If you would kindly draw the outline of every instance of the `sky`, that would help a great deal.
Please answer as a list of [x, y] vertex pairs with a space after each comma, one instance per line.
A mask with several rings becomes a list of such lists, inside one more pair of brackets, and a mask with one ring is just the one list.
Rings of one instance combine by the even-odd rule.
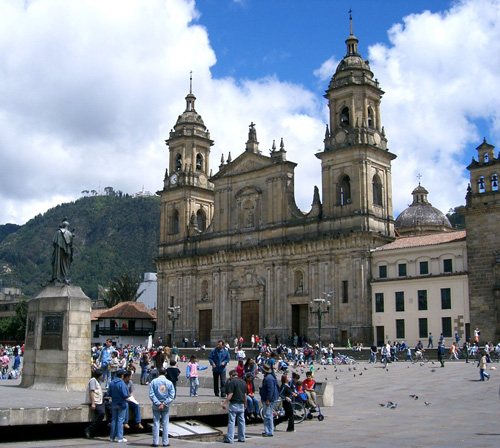
[[317, 0], [0, 0], [0, 223], [23, 223], [59, 203], [77, 200], [84, 190], [103, 192], [109, 186], [131, 195], [144, 189], [153, 192], [161, 190], [169, 153], [165, 141], [179, 114], [184, 111], [191, 70], [197, 111], [202, 116], [214, 142], [210, 163], [213, 173], [230, 151], [233, 160], [244, 151], [250, 122], [255, 122], [261, 152], [267, 155], [273, 141], [283, 138], [288, 159], [298, 164], [295, 170], [295, 194], [298, 207], [309, 212], [315, 185], [321, 186], [321, 166], [314, 154], [321, 149], [329, 113], [323, 96], [336, 67], [346, 53], [350, 8], [361, 55], [368, 61], [384, 92], [381, 113], [390, 151], [398, 156], [392, 166], [394, 218], [412, 202], [411, 192], [420, 182], [429, 192], [429, 202], [444, 212], [463, 204], [469, 177], [466, 169], [483, 138], [500, 147], [500, 0], [425, 1]]

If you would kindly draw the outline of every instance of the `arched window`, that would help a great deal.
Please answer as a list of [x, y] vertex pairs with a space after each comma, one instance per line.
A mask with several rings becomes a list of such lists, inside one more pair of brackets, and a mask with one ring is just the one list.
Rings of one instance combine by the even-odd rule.
[[179, 213], [177, 209], [175, 209], [172, 214], [172, 224], [171, 226], [172, 234], [178, 234], [179, 232]]
[[478, 185], [479, 193], [484, 193], [486, 191], [485, 188], [485, 180], [484, 176], [480, 176], [478, 180]]
[[341, 115], [340, 119], [341, 125], [347, 126], [350, 124], [349, 109], [348, 107], [344, 107], [341, 112]]
[[489, 157], [488, 153], [484, 153], [483, 157], [483, 161], [484, 163], [488, 163], [489, 161]]
[[374, 116], [372, 108], [369, 107], [368, 110], [368, 127], [373, 128], [374, 126]]
[[202, 171], [203, 163], [203, 158], [201, 154], [197, 154], [196, 159], [196, 170], [198, 171]]
[[491, 180], [492, 187], [492, 191], [498, 191], [499, 188], [498, 183], [498, 176], [496, 173], [492, 175]]
[[206, 229], [206, 215], [204, 211], [205, 210], [199, 209], [196, 216], [197, 218], [197, 224], [198, 230], [202, 231]]
[[351, 196], [350, 179], [348, 175], [345, 175], [341, 180], [339, 184], [339, 202], [341, 206], [346, 205], [352, 203]]
[[303, 294], [304, 290], [304, 276], [303, 271], [299, 270], [295, 271], [294, 279], [295, 295], [299, 295]]
[[382, 198], [382, 183], [378, 174], [375, 174], [373, 178], [373, 204], [378, 206], [382, 206], [383, 205]]
[[176, 171], [180, 171], [182, 168], [182, 157], [180, 154], [177, 156], [176, 163]]

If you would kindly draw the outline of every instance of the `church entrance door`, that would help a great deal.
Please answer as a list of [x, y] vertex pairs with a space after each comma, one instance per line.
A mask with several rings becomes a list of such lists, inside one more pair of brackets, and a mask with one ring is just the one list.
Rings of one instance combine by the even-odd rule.
[[306, 335], [308, 326], [308, 317], [309, 313], [307, 304], [300, 304], [296, 305], [292, 305], [292, 336], [295, 332], [298, 336]]
[[243, 337], [245, 345], [250, 345], [251, 337], [253, 335], [259, 334], [260, 331], [259, 326], [259, 300], [252, 300], [250, 301], [245, 301], [241, 302], [241, 336]]
[[202, 344], [210, 345], [211, 341], [210, 339], [211, 335], [212, 323], [212, 312], [211, 308], [206, 310], [199, 310], [199, 343]]

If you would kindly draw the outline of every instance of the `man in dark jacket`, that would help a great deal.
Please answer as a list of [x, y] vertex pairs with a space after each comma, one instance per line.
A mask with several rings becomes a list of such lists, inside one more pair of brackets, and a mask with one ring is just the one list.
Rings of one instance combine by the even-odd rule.
[[266, 364], [262, 364], [262, 373], [265, 375], [261, 386], [259, 390], [263, 407], [264, 431], [262, 434], [263, 437], [272, 437], [274, 434], [272, 403], [278, 399], [279, 395], [278, 383], [272, 368]]
[[208, 359], [212, 367], [214, 386], [214, 390], [215, 396], [219, 397], [219, 380], [220, 384], [221, 397], [225, 398], [226, 396], [225, 386], [226, 378], [226, 367], [230, 359], [229, 351], [224, 347], [224, 340], [219, 340], [217, 346], [211, 352]]

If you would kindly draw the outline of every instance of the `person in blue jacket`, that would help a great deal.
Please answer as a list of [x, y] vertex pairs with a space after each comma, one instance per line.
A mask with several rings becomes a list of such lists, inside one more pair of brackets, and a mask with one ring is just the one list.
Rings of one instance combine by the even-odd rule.
[[273, 370], [269, 365], [263, 363], [262, 372], [265, 375], [259, 390], [263, 407], [264, 432], [262, 434], [263, 437], [272, 437], [274, 434], [274, 429], [273, 416], [272, 403], [278, 399], [279, 393], [278, 383]]
[[212, 367], [214, 387], [214, 392], [215, 396], [219, 397], [219, 381], [220, 383], [220, 387], [221, 397], [225, 398], [226, 396], [225, 384], [226, 380], [226, 367], [230, 359], [229, 351], [225, 348], [223, 340], [219, 340], [217, 346], [211, 351], [208, 359]]
[[175, 399], [175, 390], [171, 381], [166, 378], [166, 371], [163, 367], [159, 369], [159, 376], [150, 383], [149, 396], [152, 402], [153, 418], [153, 442], [152, 447], [159, 447], [159, 440], [160, 418], [162, 423], [162, 446], [169, 446], [168, 436], [169, 414], [170, 403]]
[[127, 402], [130, 397], [129, 391], [123, 379], [125, 371], [123, 370], [117, 370], [115, 377], [110, 383], [108, 388], [107, 395], [111, 397], [112, 403], [112, 417], [110, 435], [110, 441], [120, 443], [128, 441], [123, 436], [123, 427], [125, 420], [126, 411], [128, 406]]

